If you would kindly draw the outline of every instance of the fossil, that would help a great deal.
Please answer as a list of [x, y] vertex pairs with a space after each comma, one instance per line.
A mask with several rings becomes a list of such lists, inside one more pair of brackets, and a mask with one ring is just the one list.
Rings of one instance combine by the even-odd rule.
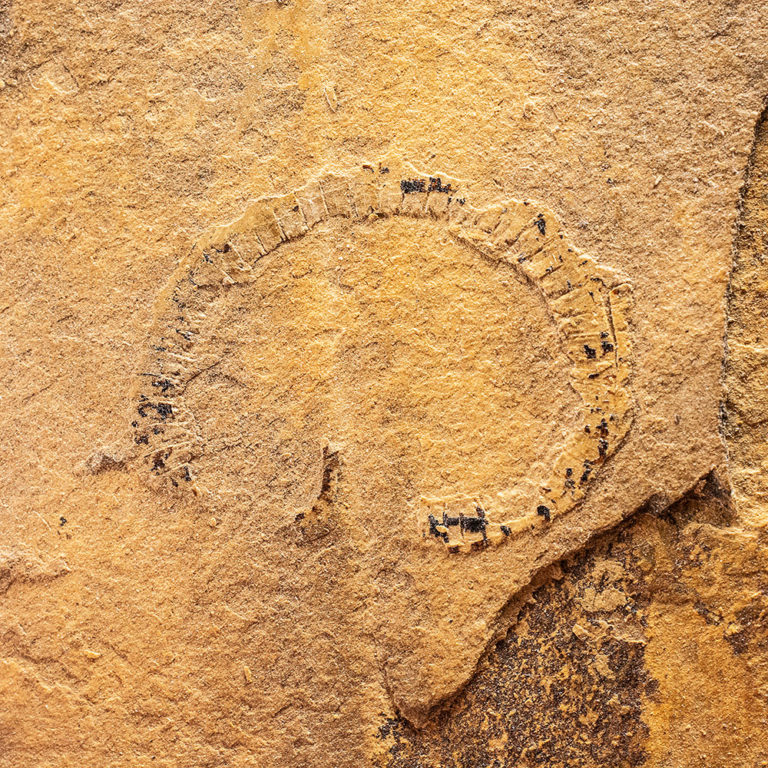
[[510, 200], [475, 208], [459, 184], [440, 175], [421, 174], [383, 162], [363, 165], [345, 174], [325, 174], [287, 195], [257, 199], [235, 222], [211, 230], [198, 239], [158, 299], [150, 354], [135, 383], [135, 439], [153, 481], [199, 493], [194, 462], [203, 449], [195, 418], [184, 398], [188, 383], [217, 362], [198, 357], [198, 338], [204, 331], [207, 308], [219, 291], [258, 280], [254, 267], [264, 256], [304, 236], [323, 221], [339, 217], [358, 222], [392, 217], [435, 222], [489, 264], [510, 266], [541, 296], [570, 366], [569, 381], [580, 400], [578, 417], [571, 425], [545, 475], [538, 479], [538, 496], [530, 508], [498, 511], [478, 501], [476, 488], [466, 493], [420, 496], [418, 513], [422, 537], [443, 543], [452, 552], [468, 552], [496, 544], [520, 533], [547, 524], [578, 506], [603, 464], [618, 450], [632, 424], [632, 400], [630, 392], [631, 352], [627, 316], [632, 296], [629, 282], [573, 247], [552, 211], [530, 201]]

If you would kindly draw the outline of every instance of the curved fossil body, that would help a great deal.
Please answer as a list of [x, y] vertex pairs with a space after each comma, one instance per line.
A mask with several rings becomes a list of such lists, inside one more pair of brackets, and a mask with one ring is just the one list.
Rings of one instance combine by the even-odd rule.
[[444, 182], [444, 177], [398, 172], [390, 164], [364, 165], [344, 175], [327, 174], [286, 195], [256, 200], [234, 223], [212, 229], [197, 242], [159, 298], [149, 360], [136, 385], [135, 441], [143, 450], [150, 477], [174, 487], [196, 489], [194, 461], [204, 451], [193, 415], [185, 403], [185, 388], [207, 365], [196, 354], [196, 341], [205, 319], [207, 307], [221, 289], [255, 280], [254, 265], [267, 254], [304, 235], [321, 222], [335, 216], [355, 220], [393, 216], [440, 221], [457, 240], [470, 246], [491, 262], [511, 265], [541, 294], [570, 364], [570, 382], [581, 401], [577, 428], [570, 431], [541, 485], [538, 503], [511, 519], [494, 520], [494, 513], [477, 505], [474, 513], [450, 512], [448, 506], [470, 502], [471, 498], [423, 498], [420, 515], [424, 537], [433, 536], [455, 552], [481, 548], [548, 522], [574, 508], [583, 498], [599, 469], [621, 444], [632, 423], [632, 403], [629, 390], [630, 352], [627, 318], [632, 289], [628, 283], [570, 245], [555, 216], [548, 210], [531, 202], [514, 200], [476, 209], [455, 183]]

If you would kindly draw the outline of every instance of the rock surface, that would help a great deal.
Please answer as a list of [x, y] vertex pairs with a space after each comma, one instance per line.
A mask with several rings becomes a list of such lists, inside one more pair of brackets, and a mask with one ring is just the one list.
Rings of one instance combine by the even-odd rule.
[[21, 3], [0, 1], [0, 150], [4, 252], [0, 274], [3, 460], [0, 464], [0, 766], [420, 766], [765, 765], [768, 710], [768, 613], [764, 324], [768, 157], [768, 37], [761, 4], [724, 2], [505, 4], [496, 0], [475, 3], [141, 2]]

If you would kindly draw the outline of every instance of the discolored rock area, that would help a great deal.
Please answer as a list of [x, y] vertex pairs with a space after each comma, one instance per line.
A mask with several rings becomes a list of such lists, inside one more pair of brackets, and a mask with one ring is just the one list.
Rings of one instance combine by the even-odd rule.
[[521, 608], [514, 628], [490, 651], [465, 689], [421, 731], [398, 718], [385, 720], [378, 733], [388, 752], [377, 764], [393, 768], [545, 766], [554, 768], [592, 766], [689, 766], [765, 765], [768, 749], [762, 736], [768, 726], [768, 575], [764, 567], [768, 553], [768, 535], [749, 535], [729, 526], [734, 517], [726, 494], [710, 476], [691, 494], [668, 509], [644, 510], [614, 533], [596, 539], [587, 550], [544, 575], [546, 583], [530, 593]]
[[513, 632], [498, 643], [454, 704], [440, 714], [435, 723], [420, 733], [399, 720], [389, 720], [379, 731], [386, 744], [391, 742], [389, 766], [582, 766], [600, 764], [635, 766], [645, 762], [648, 728], [642, 717], [643, 699], [657, 687], [645, 668], [644, 659], [647, 598], [640, 594], [637, 574], [628, 570], [627, 533], [600, 543], [584, 557], [565, 565], [552, 581], [535, 591], [522, 611]]

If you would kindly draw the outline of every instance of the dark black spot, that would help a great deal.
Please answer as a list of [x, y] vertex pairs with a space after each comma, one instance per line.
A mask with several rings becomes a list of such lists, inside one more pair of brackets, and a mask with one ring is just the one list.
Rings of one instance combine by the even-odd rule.
[[536, 220], [536, 224], [542, 236], [546, 235], [546, 223], [544, 217], [540, 213]]
[[152, 382], [152, 386], [155, 387], [160, 388], [163, 393], [174, 386], [173, 382], [166, 378], [159, 378]]
[[[379, 727], [378, 731], [377, 738], [382, 739], [386, 739], [400, 724], [399, 719], [389, 718]], [[380, 713], [380, 717], [384, 717], [384, 713]]]
[[137, 411], [142, 418], [146, 418], [148, 409], [154, 409], [163, 421], [174, 413], [171, 404], [167, 403], [158, 403], [144, 402], [138, 406]]
[[153, 458], [152, 467], [152, 471], [157, 471], [161, 469], [165, 468], [165, 462], [163, 458], [157, 453]]
[[510, 533], [510, 529], [506, 526], [501, 524], [500, 529], [501, 531], [505, 536], [509, 536], [511, 532]]
[[59, 521], [60, 521], [59, 526], [60, 524], [60, 527], [65, 525], [67, 523], [67, 519], [63, 516], [60, 516]]
[[428, 191], [431, 192], [438, 192], [448, 194], [452, 193], [452, 188], [451, 184], [443, 185], [440, 177], [430, 177]]
[[487, 522], [484, 517], [479, 516], [475, 517], [471, 516], [465, 516], [461, 515], [460, 520], [461, 530], [476, 533], [485, 532], [487, 526]]
[[405, 179], [400, 181], [401, 191], [405, 194], [420, 193], [426, 191], [426, 185], [424, 179]]
[[614, 346], [611, 342], [603, 341], [601, 343], [603, 354], [605, 354], [613, 351], [614, 350]]
[[551, 519], [551, 514], [550, 510], [547, 506], [543, 505], [539, 505], [536, 511], [539, 516], [542, 516], [548, 523]]
[[584, 348], [586, 356], [589, 359], [595, 359], [596, 357], [596, 350], [588, 345], [584, 343]]

